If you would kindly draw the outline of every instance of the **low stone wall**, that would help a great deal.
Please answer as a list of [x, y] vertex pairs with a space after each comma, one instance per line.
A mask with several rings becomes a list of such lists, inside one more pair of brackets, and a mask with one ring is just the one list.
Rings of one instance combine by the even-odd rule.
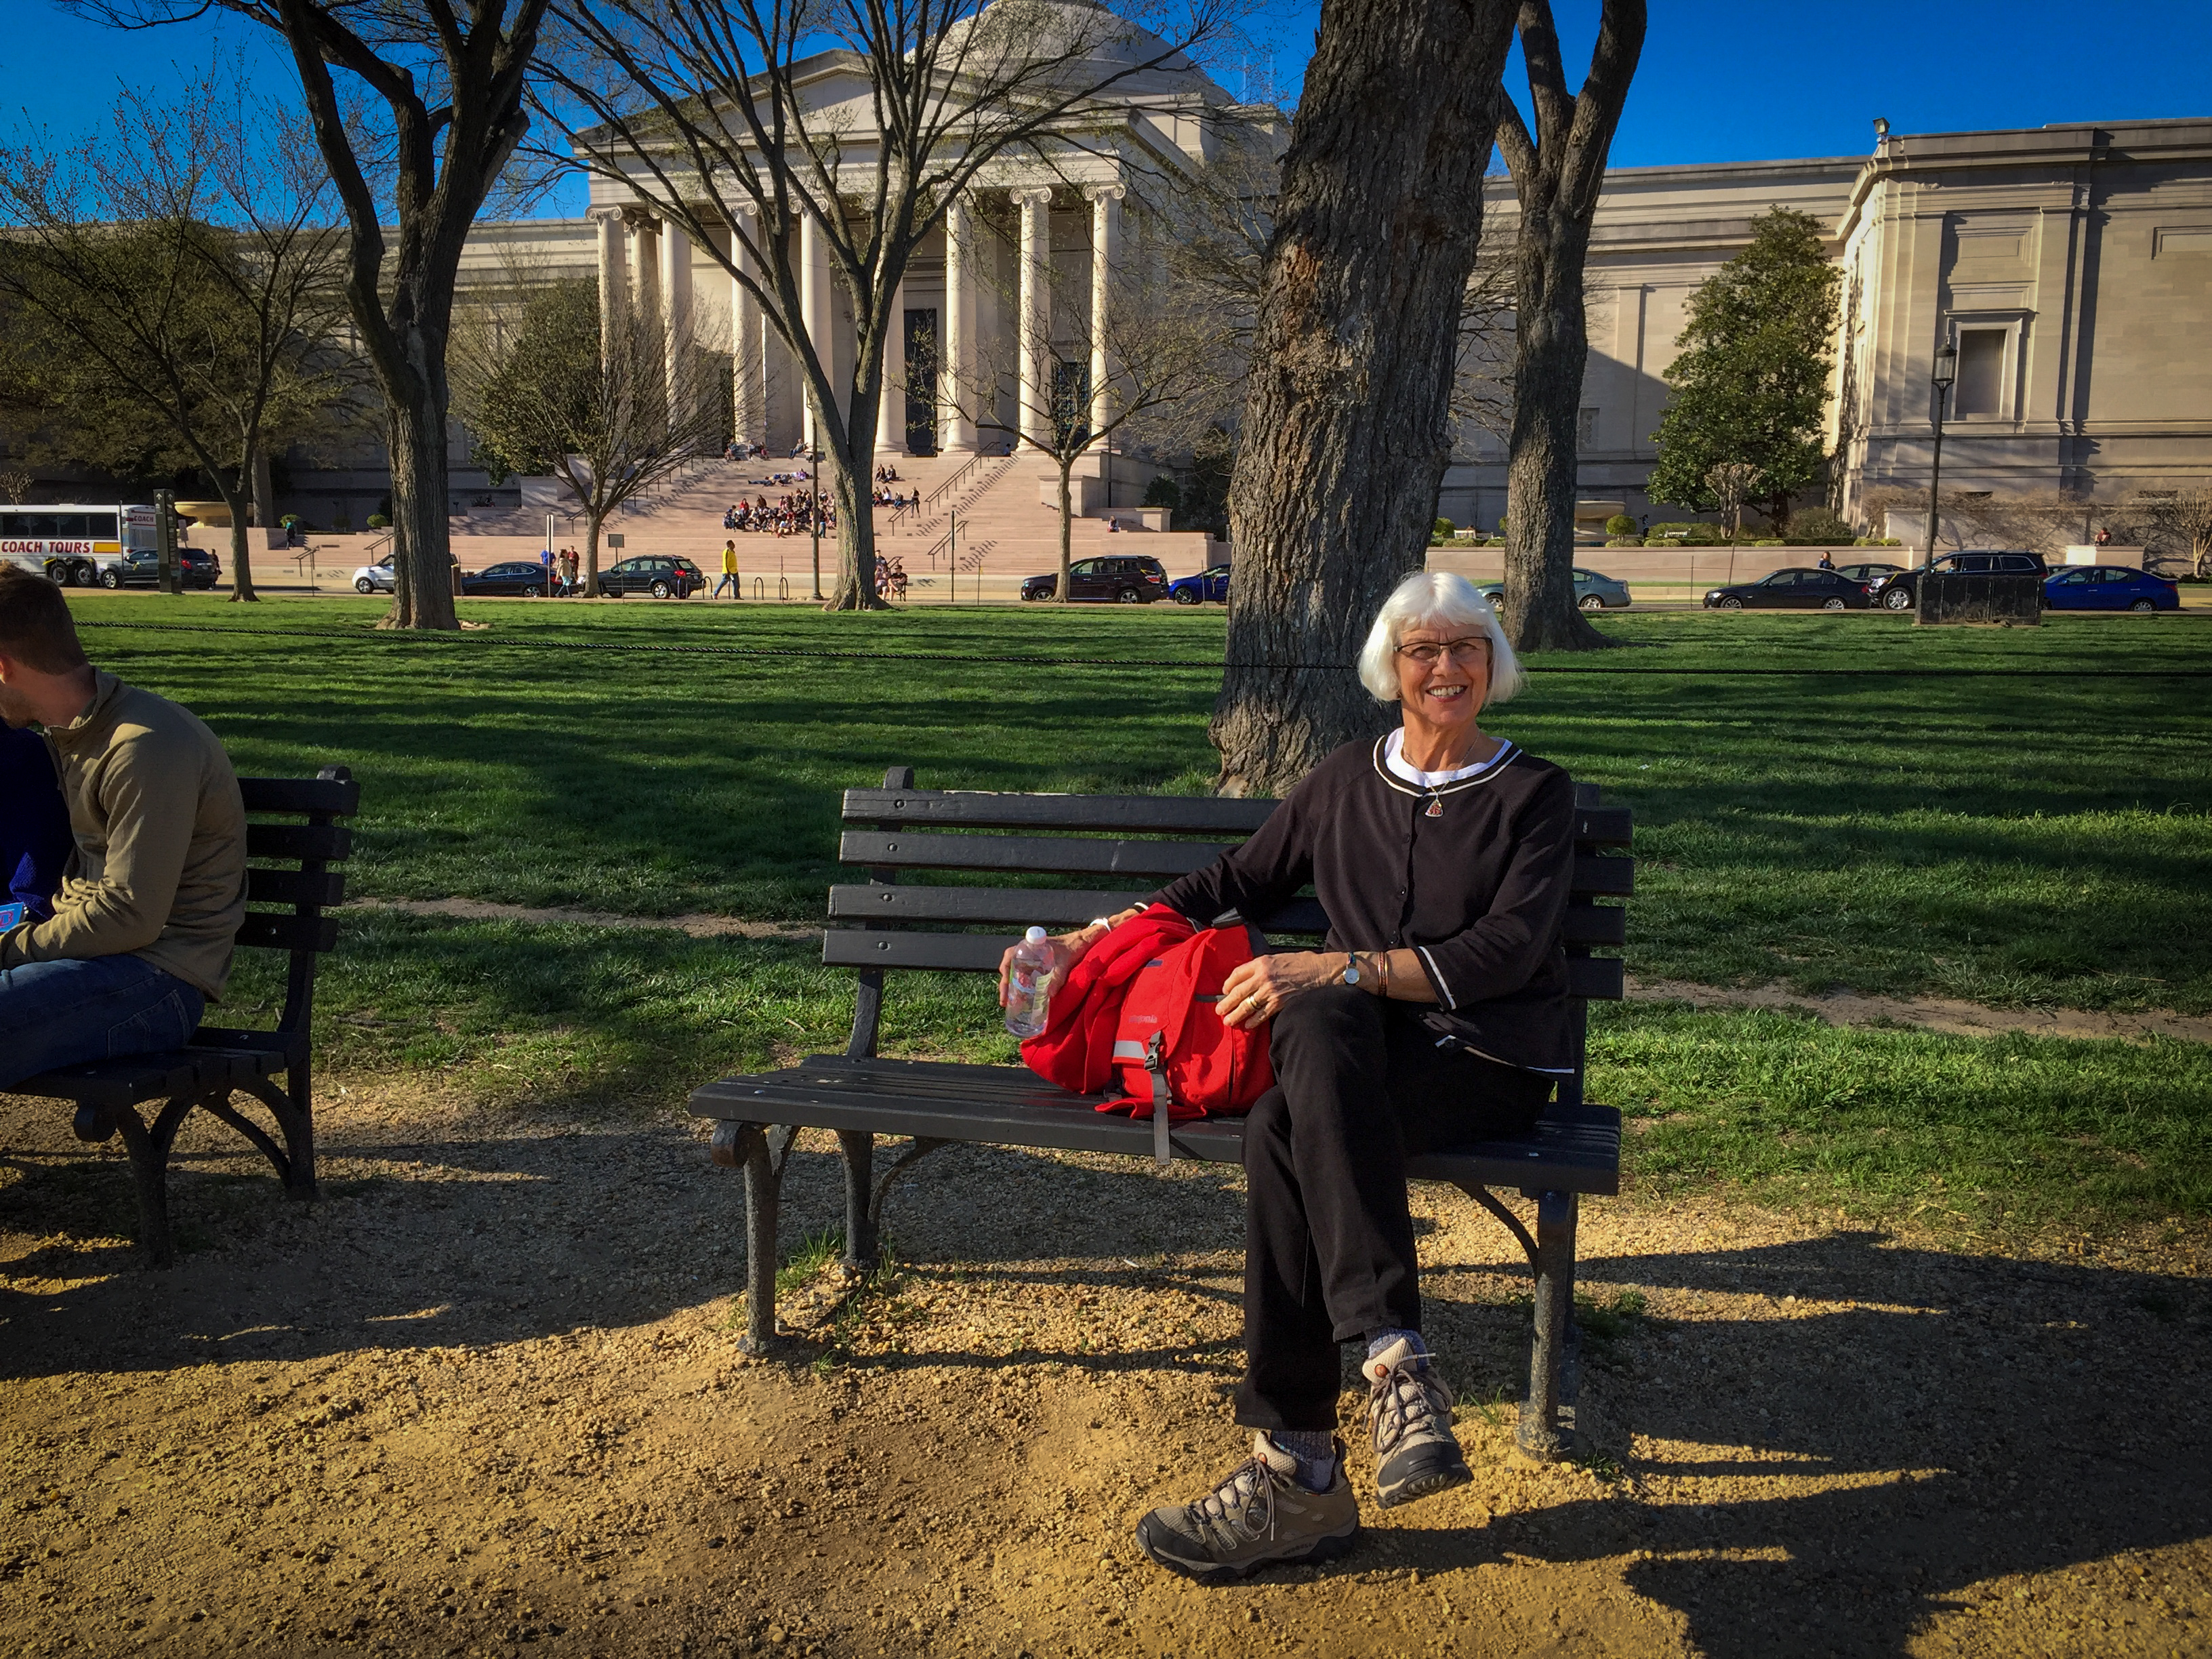
[[[1778, 569], [1816, 567], [1824, 555], [1835, 565], [1881, 562], [1908, 568], [1918, 561], [1902, 549], [1802, 546], [1778, 548], [1577, 548], [1575, 565], [1633, 585], [1698, 590], [1757, 580]], [[1476, 582], [1503, 580], [1504, 548], [1455, 548], [1446, 546], [1429, 549], [1426, 568], [1458, 573]]]

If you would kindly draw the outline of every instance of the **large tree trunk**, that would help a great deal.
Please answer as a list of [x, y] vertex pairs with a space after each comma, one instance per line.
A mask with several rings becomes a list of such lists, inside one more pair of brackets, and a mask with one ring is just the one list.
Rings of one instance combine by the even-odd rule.
[[1058, 485], [1059, 489], [1060, 540], [1059, 576], [1054, 597], [1054, 601], [1063, 605], [1072, 603], [1072, 496], [1071, 474], [1073, 459], [1073, 455], [1062, 455], [1059, 461]]
[[605, 513], [595, 507], [587, 508], [586, 548], [583, 586], [583, 597], [594, 598], [600, 596], [599, 577], [601, 537]]
[[1448, 409], [1459, 313], [1480, 230], [1482, 182], [1498, 119], [1492, 94], [1504, 62], [1515, 10], [1510, 0], [1328, 0], [1295, 123], [1263, 282], [1249, 392], [1230, 501], [1234, 560], [1224, 684], [1209, 732], [1222, 757], [1219, 789], [1229, 795], [1281, 794], [1336, 745], [1382, 730], [1387, 714], [1358, 683], [1353, 664], [1372, 617], [1397, 580], [1423, 565], [1449, 445]]
[[265, 500], [260, 490], [251, 488], [258, 471], [251, 458], [240, 470], [240, 484], [230, 503], [233, 590], [231, 602], [257, 602], [258, 597], [254, 586], [250, 554], [251, 533], [247, 520], [261, 519]]
[[1549, 0], [1521, 0], [1517, 21], [1534, 118], [1533, 131], [1499, 87], [1498, 143], [1513, 177], [1520, 213], [1516, 270], [1515, 408], [1510, 441], [1504, 623], [1516, 652], [1602, 648], [1614, 643], [1589, 624], [1576, 607], [1573, 587], [1574, 508], [1578, 489], [1578, 411], [1587, 350], [1584, 273], [1589, 240], [1610, 145], [1638, 58], [1646, 25], [1645, 0], [1604, 0], [1589, 72], [1579, 94], [1569, 94]]
[[1578, 493], [1578, 410], [1588, 349], [1583, 274], [1588, 237], [1587, 221], [1523, 207], [1516, 260], [1515, 401], [1509, 449], [1504, 627], [1516, 653], [1602, 647], [1612, 644], [1577, 610], [1573, 576], [1575, 507]]
[[[878, 375], [877, 397], [851, 396], [844, 447], [826, 446], [823, 452], [832, 470], [830, 498], [840, 517], [837, 530], [839, 567], [836, 587], [823, 608], [834, 611], [889, 609], [887, 602], [877, 592], [872, 498], [875, 434], [879, 398], [884, 395]], [[865, 360], [855, 371], [855, 386], [866, 383], [867, 365]]]
[[[410, 352], [415, 372], [405, 376], [400, 386], [386, 386], [390, 402], [390, 457], [396, 542], [394, 605], [378, 626], [392, 629], [458, 629], [452, 588], [446, 403], [441, 374], [434, 384], [421, 372], [422, 355]], [[403, 390], [409, 395], [404, 403], [395, 394]], [[435, 361], [443, 364], [442, 342]]]

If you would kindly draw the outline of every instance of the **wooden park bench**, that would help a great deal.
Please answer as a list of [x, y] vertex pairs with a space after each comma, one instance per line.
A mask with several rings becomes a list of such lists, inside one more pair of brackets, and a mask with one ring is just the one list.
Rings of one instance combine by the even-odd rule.
[[[74, 1131], [80, 1140], [98, 1144], [120, 1131], [128, 1152], [140, 1213], [139, 1243], [155, 1266], [171, 1262], [175, 1251], [167, 1214], [166, 1173], [177, 1130], [196, 1105], [241, 1133], [270, 1160], [288, 1196], [307, 1200], [317, 1194], [311, 1087], [311, 1022], [318, 957], [335, 945], [337, 923], [323, 912], [342, 902], [344, 877], [334, 868], [350, 851], [350, 830], [333, 822], [358, 811], [360, 787], [345, 768], [332, 766], [312, 779], [241, 779], [245, 810], [254, 819], [247, 826], [246, 896], [250, 908], [235, 937], [236, 945], [284, 951], [289, 957], [283, 1009], [274, 1030], [200, 1028], [181, 1049], [58, 1067], [15, 1085], [10, 1092], [76, 1102]], [[240, 1091], [258, 1099], [271, 1114], [283, 1144], [231, 1103]], [[162, 1103], [149, 1124], [137, 1109], [155, 1101]]]
[[[847, 1051], [772, 1073], [724, 1078], [692, 1092], [690, 1112], [715, 1121], [714, 1161], [745, 1170], [748, 1265], [747, 1348], [758, 1353], [774, 1344], [779, 1186], [798, 1127], [836, 1130], [846, 1173], [845, 1264], [862, 1273], [875, 1266], [882, 1209], [891, 1185], [922, 1156], [957, 1142], [1242, 1163], [1242, 1119], [1231, 1117], [1157, 1123], [1097, 1111], [1097, 1099], [1056, 1090], [1023, 1068], [882, 1059], [876, 1053], [887, 974], [897, 969], [992, 974], [1024, 924], [1069, 927], [1128, 906], [1170, 879], [1203, 866], [1265, 821], [1274, 800], [922, 791], [903, 766], [887, 773], [884, 787], [846, 792], [840, 860], [867, 870], [866, 884], [831, 886], [824, 962], [857, 969], [857, 1013]], [[1535, 1279], [1530, 1387], [1517, 1429], [1520, 1445], [1535, 1458], [1553, 1458], [1571, 1442], [1577, 1377], [1573, 1289], [1579, 1197], [1618, 1192], [1620, 1114], [1583, 1101], [1582, 1043], [1586, 1000], [1622, 995], [1622, 963], [1590, 952], [1624, 941], [1624, 899], [1632, 887], [1630, 836], [1628, 809], [1599, 805], [1595, 788], [1580, 785], [1573, 890], [1565, 928], [1577, 1042], [1577, 1068], [1530, 1133], [1412, 1158], [1410, 1176], [1455, 1184], [1499, 1219], [1524, 1249]], [[1322, 934], [1328, 923], [1310, 896], [1252, 921], [1270, 936]], [[900, 873], [918, 869], [1091, 882], [1087, 884], [995, 886], [901, 883]], [[876, 1135], [908, 1137], [908, 1146], [878, 1181], [872, 1170]], [[1534, 1234], [1491, 1188], [1514, 1188], [1534, 1204]]]

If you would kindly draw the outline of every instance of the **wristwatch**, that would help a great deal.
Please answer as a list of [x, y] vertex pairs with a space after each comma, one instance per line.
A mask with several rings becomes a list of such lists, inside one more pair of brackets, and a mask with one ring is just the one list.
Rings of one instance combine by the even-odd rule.
[[1347, 952], [1346, 965], [1341, 976], [1341, 982], [1347, 987], [1355, 987], [1359, 984], [1362, 977], [1355, 953]]

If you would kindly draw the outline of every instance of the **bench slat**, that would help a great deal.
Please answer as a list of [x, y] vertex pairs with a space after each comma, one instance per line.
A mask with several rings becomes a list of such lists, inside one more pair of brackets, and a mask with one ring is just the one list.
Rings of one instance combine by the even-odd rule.
[[[830, 966], [995, 973], [1005, 951], [1019, 941], [1019, 935], [831, 929], [823, 933], [823, 963]], [[1567, 960], [1568, 995], [1589, 1000], [1618, 1000], [1623, 995], [1623, 963], [1617, 957], [1570, 957]]]
[[[843, 795], [842, 817], [848, 823], [869, 824], [887, 821], [976, 829], [1048, 829], [1066, 830], [1180, 832], [1212, 836], [1250, 834], [1263, 823], [1279, 803], [1271, 799], [1237, 799], [1203, 797], [1102, 796], [869, 788], [847, 790]], [[1632, 812], [1626, 806], [1582, 806], [1577, 809], [1577, 839], [1589, 847], [1618, 847], [1630, 844]]]
[[343, 902], [345, 878], [343, 873], [332, 871], [313, 875], [301, 870], [264, 867], [248, 867], [246, 893], [248, 902], [335, 907]]
[[336, 947], [338, 927], [334, 918], [249, 911], [243, 919], [234, 939], [238, 945], [290, 951], [303, 949], [326, 953]]
[[[692, 1091], [689, 1108], [694, 1115], [724, 1121], [776, 1123], [1051, 1149], [1152, 1156], [1150, 1121], [1096, 1110], [1097, 1101], [1054, 1089], [1021, 1068], [817, 1055], [802, 1066], [775, 1073], [726, 1078]], [[1617, 1192], [1620, 1115], [1610, 1108], [1553, 1106], [1529, 1134], [1417, 1157], [1407, 1166], [1414, 1178], [1466, 1181], [1604, 1194]], [[1241, 1163], [1243, 1123], [1239, 1118], [1196, 1119], [1174, 1127], [1170, 1139], [1176, 1155], [1202, 1161]]]
[[247, 856], [295, 860], [339, 861], [347, 858], [350, 853], [351, 830], [345, 827], [253, 823], [246, 825]]
[[[883, 868], [924, 868], [1018, 873], [1108, 874], [1172, 878], [1206, 866], [1229, 848], [1221, 843], [1074, 837], [1036, 837], [848, 830], [841, 836], [839, 860], [844, 864]], [[1577, 896], [1626, 896], [1633, 893], [1633, 859], [1577, 854], [1571, 890]]]
[[242, 778], [239, 781], [246, 810], [249, 812], [314, 813], [350, 817], [358, 814], [361, 787], [356, 780]]
[[[1135, 904], [1146, 896], [1143, 892], [1066, 889], [952, 887], [912, 884], [836, 884], [830, 889], [828, 915], [831, 920], [876, 921], [889, 925], [923, 922], [998, 923], [1072, 928]], [[1584, 903], [1571, 906], [1565, 917], [1564, 939], [1570, 945], [1619, 946], [1626, 942], [1626, 908]], [[1263, 933], [1323, 934], [1328, 920], [1316, 899], [1295, 898], [1261, 923]]]
[[230, 1079], [234, 1073], [228, 1057], [216, 1051], [180, 1051], [98, 1060], [57, 1068], [11, 1085], [14, 1092], [33, 1097], [66, 1099], [93, 1107], [117, 1107], [198, 1093]]
[[1107, 796], [849, 788], [843, 795], [842, 817], [849, 823], [893, 821], [966, 827], [1181, 832], [1210, 835], [1249, 835], [1262, 824], [1279, 803], [1271, 799], [1238, 799], [1208, 797]]

